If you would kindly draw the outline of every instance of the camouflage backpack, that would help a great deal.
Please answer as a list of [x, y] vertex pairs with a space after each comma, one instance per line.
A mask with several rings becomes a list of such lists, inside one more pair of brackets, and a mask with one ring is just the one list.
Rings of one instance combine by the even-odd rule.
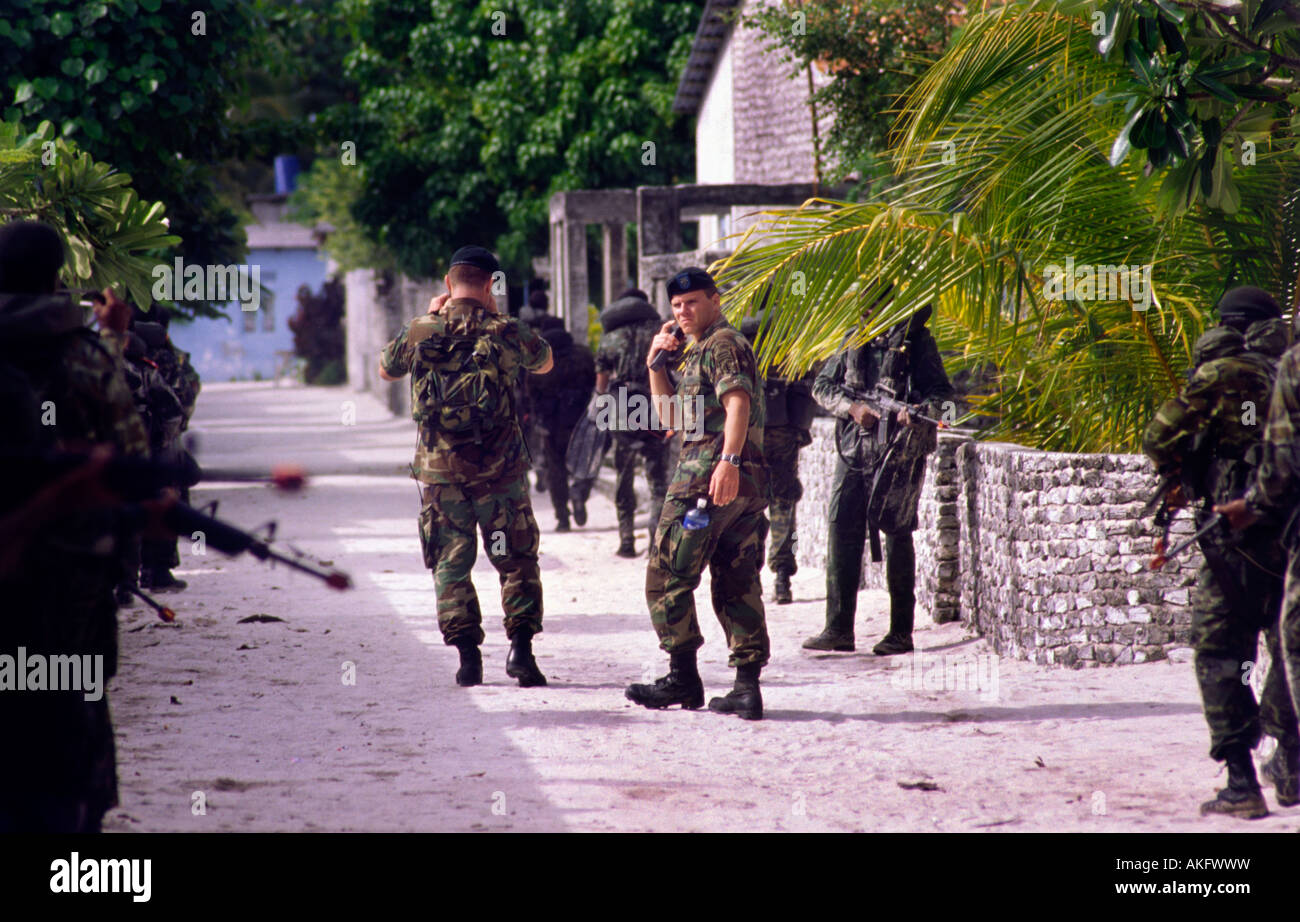
[[455, 445], [481, 441], [485, 433], [514, 421], [513, 365], [502, 346], [501, 334], [507, 322], [479, 308], [458, 310], [450, 304], [444, 314], [428, 316], [411, 324], [407, 341], [415, 348], [412, 375], [412, 416], [433, 436], [444, 443]]

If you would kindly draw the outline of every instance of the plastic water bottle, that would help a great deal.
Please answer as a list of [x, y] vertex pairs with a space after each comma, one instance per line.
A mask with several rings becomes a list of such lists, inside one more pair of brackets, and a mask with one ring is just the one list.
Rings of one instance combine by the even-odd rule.
[[710, 521], [710, 517], [707, 511], [708, 500], [702, 497], [697, 500], [696, 507], [687, 511], [683, 520], [683, 528], [687, 530], [698, 530], [708, 528]]

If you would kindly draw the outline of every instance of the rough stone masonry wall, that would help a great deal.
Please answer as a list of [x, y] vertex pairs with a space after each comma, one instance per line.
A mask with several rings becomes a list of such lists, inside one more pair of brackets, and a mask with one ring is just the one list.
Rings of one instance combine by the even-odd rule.
[[[1070, 665], [1141, 662], [1165, 657], [1167, 648], [1189, 644], [1190, 591], [1201, 556], [1194, 548], [1157, 573], [1149, 570], [1155, 530], [1141, 508], [1156, 484], [1149, 462], [1143, 456], [1051, 453], [1008, 444], [975, 442], [962, 436], [945, 434], [928, 462], [916, 536], [918, 618], [957, 619], [988, 638], [997, 653], [1039, 663]], [[833, 422], [819, 419], [814, 425], [814, 441], [801, 455], [800, 470], [806, 492], [799, 508], [799, 562], [814, 566], [825, 566], [827, 514], [834, 467]], [[865, 564], [864, 587], [883, 588], [883, 565]], [[1191, 533], [1190, 521], [1185, 515], [1174, 527], [1174, 540]]]

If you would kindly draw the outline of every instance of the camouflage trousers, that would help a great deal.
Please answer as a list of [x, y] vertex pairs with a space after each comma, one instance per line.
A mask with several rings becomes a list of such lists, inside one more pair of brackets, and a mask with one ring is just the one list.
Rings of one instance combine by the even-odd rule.
[[[1211, 735], [1210, 757], [1222, 761], [1233, 747], [1254, 748], [1263, 732], [1290, 746], [1300, 744], [1295, 712], [1287, 687], [1278, 636], [1277, 618], [1282, 588], [1281, 571], [1285, 560], [1276, 542], [1264, 541], [1250, 543], [1244, 551], [1261, 566], [1254, 565], [1237, 551], [1220, 545], [1222, 557], [1241, 591], [1243, 603], [1258, 617], [1248, 622], [1235, 614], [1224, 591], [1208, 565], [1202, 562], [1194, 592], [1191, 637], [1195, 652], [1195, 670]], [[1251, 684], [1261, 630], [1273, 660], [1257, 703]]]
[[811, 435], [800, 429], [782, 426], [769, 428], [764, 431], [764, 456], [769, 468], [771, 537], [768, 553], [767, 564], [773, 572], [793, 575], [798, 569], [795, 555], [796, 541], [796, 508], [804, 490], [798, 476], [798, 454], [801, 448], [810, 443]]
[[506, 635], [512, 639], [522, 628], [534, 634], [542, 631], [542, 588], [538, 563], [539, 531], [530, 503], [527, 475], [523, 474], [515, 478], [483, 483], [449, 484], [420, 484], [422, 506], [418, 525], [426, 566], [433, 571], [440, 631], [449, 646], [467, 638], [480, 645], [484, 638], [481, 611], [470, 574], [476, 559], [477, 534], [481, 529], [484, 549], [499, 574]]
[[706, 564], [710, 570], [712, 605], [729, 644], [728, 665], [766, 664], [771, 654], [760, 580], [764, 542], [768, 526], [762, 499], [737, 499], [725, 506], [711, 508], [708, 529], [684, 530], [682, 520], [695, 501], [672, 497], [665, 500], [647, 570], [646, 596], [653, 625], [660, 640], [661, 649], [669, 653], [697, 650], [705, 642], [699, 628], [694, 596]]
[[1290, 551], [1285, 579], [1283, 601], [1278, 629], [1278, 644], [1281, 659], [1274, 659], [1274, 664], [1281, 663], [1284, 668], [1291, 701], [1296, 713], [1300, 715], [1300, 547]]
[[649, 529], [651, 535], [655, 535], [668, 485], [668, 445], [666, 441], [643, 438], [636, 433], [615, 432], [613, 436], [614, 444], [614, 460], [616, 472], [615, 501], [620, 538], [632, 538], [635, 534], [634, 520], [636, 505], [634, 478], [638, 459], [643, 460], [650, 492]]

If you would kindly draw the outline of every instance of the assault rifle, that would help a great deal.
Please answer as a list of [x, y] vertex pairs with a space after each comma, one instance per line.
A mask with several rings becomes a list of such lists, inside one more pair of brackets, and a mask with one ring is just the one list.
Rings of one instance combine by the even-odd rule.
[[[275, 545], [276, 522], [269, 522], [250, 533], [215, 517], [217, 502], [210, 503], [202, 511], [170, 497], [159, 499], [159, 492], [194, 475], [189, 466], [135, 458], [111, 458], [102, 462], [97, 484], [109, 499], [99, 504], [120, 507], [127, 524], [137, 530], [156, 525], [178, 537], [202, 532], [205, 543], [230, 556], [247, 552], [260, 560], [279, 562], [324, 581], [329, 587], [343, 591], [353, 586], [349, 575], [288, 546], [282, 548]], [[93, 462], [90, 455], [59, 454], [50, 456], [17, 455], [0, 456], [0, 481], [35, 495], [18, 521], [11, 520], [14, 532], [26, 530], [68, 511], [70, 500], [73, 508], [86, 509], [87, 504], [72, 497], [50, 495], [44, 488]], [[286, 467], [275, 470], [264, 480], [282, 489], [295, 490], [306, 482], [301, 469]], [[167, 620], [159, 606], [154, 607]]]

